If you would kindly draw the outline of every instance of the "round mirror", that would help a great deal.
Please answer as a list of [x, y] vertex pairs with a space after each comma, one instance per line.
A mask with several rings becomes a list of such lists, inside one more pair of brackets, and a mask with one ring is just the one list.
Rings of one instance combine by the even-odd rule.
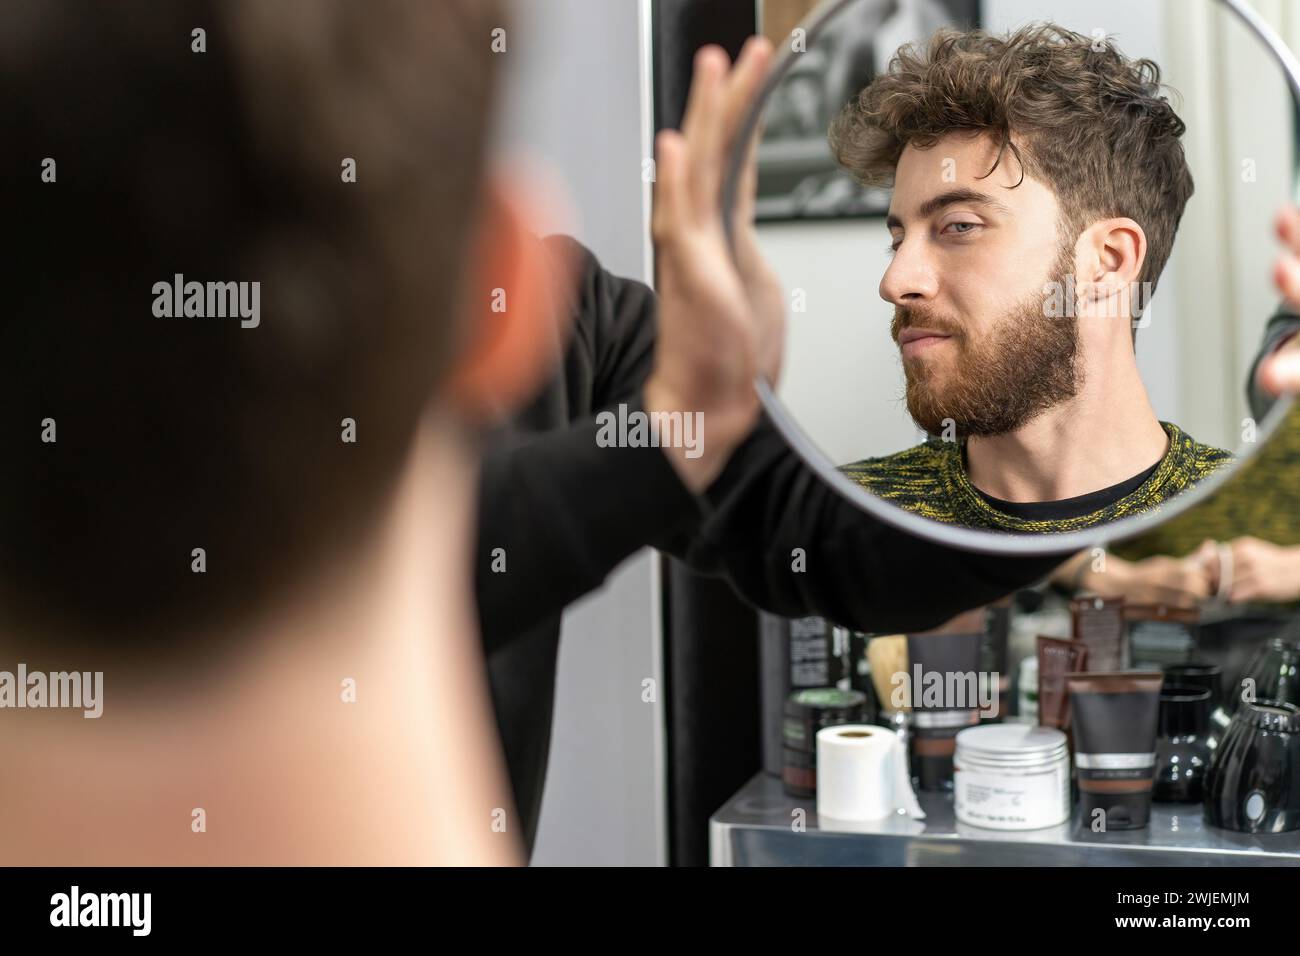
[[[978, 551], [1056, 554], [1141, 534], [1213, 493], [1270, 438], [1286, 415], [1290, 400], [1253, 410], [1247, 388], [1267, 330], [1282, 306], [1271, 280], [1277, 249], [1272, 217], [1297, 196], [1297, 112], [1300, 66], [1270, 26], [1237, 0], [1182, 5], [1163, 31], [1139, 10], [1113, 29], [1018, 20], [1019, 4], [948, 0], [763, 0], [760, 27], [778, 49], [777, 62], [744, 132], [759, 134], [756, 234], [789, 299], [785, 361], [780, 381], [757, 383], [767, 412], [800, 455], [832, 486], [866, 511], [920, 536]], [[749, 136], [743, 135], [732, 159], [725, 200], [730, 209]]]

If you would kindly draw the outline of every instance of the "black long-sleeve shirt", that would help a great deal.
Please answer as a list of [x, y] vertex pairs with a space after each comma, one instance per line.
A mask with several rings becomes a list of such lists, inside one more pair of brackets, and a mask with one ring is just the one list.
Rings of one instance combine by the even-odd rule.
[[[527, 847], [534, 841], [549, 748], [561, 613], [566, 605], [599, 586], [621, 561], [648, 544], [681, 558], [700, 572], [723, 576], [753, 605], [787, 616], [816, 614], [860, 630], [893, 632], [926, 629], [1046, 576], [1066, 555], [1030, 558], [990, 557], [928, 543], [878, 522], [827, 487], [763, 417], [704, 496], [695, 497], [683, 486], [661, 448], [599, 446], [596, 413], [626, 402], [631, 410], [641, 407], [641, 389], [651, 370], [656, 333], [654, 293], [641, 283], [609, 275], [589, 252], [564, 238], [547, 242], [571, 245], [583, 264], [577, 287], [565, 290], [574, 328], [558, 374], [526, 409], [490, 442], [483, 461], [480, 491], [476, 594], [496, 714]], [[804, 570], [793, 559], [794, 549], [803, 549]]]

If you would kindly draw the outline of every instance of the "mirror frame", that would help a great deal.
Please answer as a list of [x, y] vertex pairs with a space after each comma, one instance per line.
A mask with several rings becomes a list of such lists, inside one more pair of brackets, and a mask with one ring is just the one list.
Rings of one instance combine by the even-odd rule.
[[[1229, 482], [1269, 441], [1291, 409], [1294, 397], [1280, 396], [1258, 427], [1257, 438], [1251, 447], [1237, 453], [1234, 464], [1206, 478], [1158, 509], [1080, 531], [1060, 533], [1018, 533], [989, 531], [947, 524], [923, 517], [885, 501], [846, 477], [802, 428], [766, 379], [759, 377], [754, 385], [764, 408], [774, 425], [803, 461], [833, 490], [868, 514], [916, 537], [964, 550], [990, 554], [1043, 556], [1070, 553], [1141, 535], [1196, 506]], [[1292, 171], [1292, 198], [1300, 203], [1300, 62], [1276, 33], [1244, 0], [1209, 0], [1229, 9], [1262, 43], [1286, 76], [1291, 95], [1295, 167]], [[722, 198], [723, 222], [734, 257], [733, 211], [747, 144], [753, 135], [774, 89], [781, 83], [799, 56], [788, 44], [780, 52], [741, 127], [729, 159]], [[857, 0], [824, 0], [801, 25], [809, 42], [821, 34], [829, 21]]]

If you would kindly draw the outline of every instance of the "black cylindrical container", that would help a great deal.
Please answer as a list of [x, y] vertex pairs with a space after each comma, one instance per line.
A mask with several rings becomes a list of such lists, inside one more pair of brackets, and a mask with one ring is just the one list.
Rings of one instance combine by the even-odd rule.
[[815, 752], [809, 752], [782, 747], [782, 779], [784, 788], [787, 794], [797, 797], [815, 797], [816, 788]]
[[911, 770], [919, 788], [926, 791], [952, 791], [954, 784], [954, 760], [957, 735], [963, 730], [980, 724], [980, 710], [931, 710], [919, 709], [912, 712]]
[[782, 742], [785, 701], [792, 691], [809, 688], [836, 686], [845, 678], [843, 663], [834, 653], [831, 627], [823, 619], [816, 617], [789, 619], [762, 612], [759, 616], [760, 662], [762, 686], [762, 718], [764, 770], [779, 777], [783, 772]]
[[1199, 803], [1203, 798], [1203, 784], [1210, 756], [1207, 740], [1212, 696], [1206, 687], [1170, 685], [1166, 683], [1161, 689], [1153, 798], [1156, 802]]
[[1255, 833], [1274, 833], [1300, 829], [1300, 707], [1281, 701], [1241, 703], [1227, 732], [1214, 750], [1206, 776], [1204, 813], [1207, 823], [1230, 830]]
[[1211, 692], [1211, 710], [1221, 705], [1223, 693], [1222, 686], [1222, 668], [1217, 664], [1197, 662], [1189, 662], [1164, 666], [1165, 686], [1203, 687]]
[[865, 722], [866, 696], [858, 691], [829, 687], [800, 690], [790, 694], [785, 704], [782, 734], [783, 778], [788, 793], [795, 796], [812, 796], [815, 791], [816, 734], [824, 727]]
[[1166, 686], [1175, 685], [1197, 687], [1203, 687], [1211, 692], [1209, 724], [1205, 737], [1208, 748], [1212, 751], [1232, 720], [1231, 705], [1225, 704], [1222, 668], [1217, 663], [1193, 662], [1167, 665], [1164, 669]]

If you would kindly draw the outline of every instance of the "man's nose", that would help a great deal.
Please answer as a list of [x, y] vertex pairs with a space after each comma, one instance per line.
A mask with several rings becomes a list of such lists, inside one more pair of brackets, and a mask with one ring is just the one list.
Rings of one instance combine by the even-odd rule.
[[937, 294], [937, 280], [935, 271], [924, 251], [924, 245], [921, 241], [910, 243], [905, 240], [898, 248], [882, 278], [879, 289], [881, 298], [897, 306], [914, 305], [931, 299]]

